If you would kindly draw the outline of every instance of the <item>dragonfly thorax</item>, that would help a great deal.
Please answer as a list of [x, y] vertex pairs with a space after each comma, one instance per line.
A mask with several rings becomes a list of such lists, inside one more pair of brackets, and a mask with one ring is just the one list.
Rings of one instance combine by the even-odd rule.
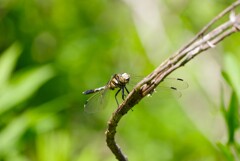
[[110, 80], [108, 86], [109, 84], [109, 88], [113, 90], [113, 89], [117, 88], [121, 88], [126, 86], [127, 82], [128, 84], [130, 80], [130, 75], [126, 73], [122, 73], [124, 74], [117, 74], [113, 75], [112, 79]]

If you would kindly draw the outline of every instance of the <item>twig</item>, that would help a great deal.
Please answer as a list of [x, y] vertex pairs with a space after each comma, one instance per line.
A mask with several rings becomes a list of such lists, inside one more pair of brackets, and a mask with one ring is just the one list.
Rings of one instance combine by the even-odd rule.
[[116, 128], [118, 123], [125, 114], [135, 105], [142, 99], [156, 88], [163, 79], [178, 68], [183, 66], [192, 59], [199, 54], [204, 51], [214, 47], [217, 44], [227, 37], [240, 30], [240, 14], [236, 15], [231, 13], [229, 20], [209, 32], [207, 32], [216, 22], [224, 16], [231, 12], [234, 13], [233, 10], [240, 5], [240, 1], [238, 0], [219, 14], [208, 24], [188, 43], [184, 46], [171, 57], [165, 61], [160, 65], [151, 73], [141, 81], [138, 83], [119, 107], [112, 115], [108, 123], [108, 127], [106, 133], [106, 141], [108, 146], [118, 160], [123, 161], [127, 161], [127, 157], [123, 153], [120, 148], [115, 141]]

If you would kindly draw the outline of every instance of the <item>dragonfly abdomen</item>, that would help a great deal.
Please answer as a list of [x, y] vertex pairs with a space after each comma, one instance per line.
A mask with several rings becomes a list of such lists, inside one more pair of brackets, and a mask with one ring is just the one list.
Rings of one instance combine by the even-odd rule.
[[90, 94], [98, 92], [103, 90], [107, 87], [105, 86], [101, 87], [95, 89], [91, 89], [83, 92], [83, 94]]

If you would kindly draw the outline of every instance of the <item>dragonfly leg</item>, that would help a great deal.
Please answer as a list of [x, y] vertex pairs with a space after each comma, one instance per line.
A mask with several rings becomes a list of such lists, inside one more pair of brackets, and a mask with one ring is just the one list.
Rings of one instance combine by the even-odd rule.
[[128, 94], [129, 94], [129, 92], [127, 88], [125, 87], [127, 86], [124, 87]]
[[124, 88], [125, 87], [121, 88], [122, 92], [122, 99], [124, 100], [125, 99]]
[[116, 92], [115, 97], [115, 99], [117, 103], [118, 107], [119, 106], [118, 99], [117, 101], [117, 96], [121, 89], [121, 88]]

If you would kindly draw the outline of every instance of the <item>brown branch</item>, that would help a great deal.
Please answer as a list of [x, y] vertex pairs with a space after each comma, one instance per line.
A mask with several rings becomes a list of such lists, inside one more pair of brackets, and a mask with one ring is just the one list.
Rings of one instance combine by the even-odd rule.
[[232, 10], [240, 5], [240, 1], [237, 1], [223, 11], [218, 15], [208, 24], [188, 43], [184, 46], [171, 57], [165, 61], [160, 65], [151, 73], [141, 81], [138, 83], [119, 107], [112, 115], [108, 123], [108, 127], [106, 133], [106, 141], [108, 146], [118, 160], [122, 161], [126, 161], [127, 157], [123, 153], [120, 148], [115, 141], [116, 128], [118, 123], [125, 114], [135, 105], [142, 99], [153, 91], [165, 77], [180, 67], [184, 66], [185, 64], [191, 60], [196, 56], [202, 52], [214, 47], [220, 42], [227, 37], [240, 30], [240, 14], [236, 15], [232, 14], [229, 14], [230, 16], [229, 20], [222, 24], [217, 27], [211, 31], [207, 32], [216, 22], [224, 16], [231, 12], [234, 13]]

